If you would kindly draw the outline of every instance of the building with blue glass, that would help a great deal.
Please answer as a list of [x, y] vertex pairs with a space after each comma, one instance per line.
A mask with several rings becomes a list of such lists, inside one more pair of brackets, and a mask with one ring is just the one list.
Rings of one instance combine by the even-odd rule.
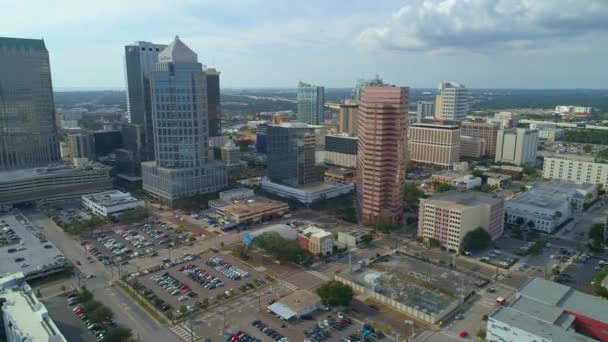
[[299, 121], [309, 124], [316, 125], [323, 121], [325, 100], [324, 95], [324, 87], [308, 84], [300, 81], [297, 90], [297, 117]]
[[209, 132], [208, 123], [207, 77], [196, 54], [177, 37], [174, 41], [158, 55], [158, 61], [150, 75], [150, 86], [152, 106], [153, 133], [155, 150], [155, 161], [142, 163], [142, 181], [144, 191], [164, 204], [173, 207], [180, 198], [217, 191], [226, 186], [227, 182], [226, 168], [223, 163], [210, 161], [208, 145]]

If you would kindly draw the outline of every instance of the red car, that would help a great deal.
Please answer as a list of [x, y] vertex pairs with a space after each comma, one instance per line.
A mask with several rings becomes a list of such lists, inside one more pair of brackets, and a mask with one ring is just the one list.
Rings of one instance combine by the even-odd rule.
[[77, 316], [78, 315], [85, 313], [85, 310], [83, 308], [79, 308], [78, 310], [74, 312]]
[[459, 337], [464, 338], [465, 338], [469, 335], [467, 331], [464, 330], [459, 333]]

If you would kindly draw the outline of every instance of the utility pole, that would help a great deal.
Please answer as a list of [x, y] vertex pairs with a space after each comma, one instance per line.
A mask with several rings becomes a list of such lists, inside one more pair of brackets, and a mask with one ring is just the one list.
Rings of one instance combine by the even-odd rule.
[[193, 324], [192, 319], [192, 314], [190, 314], [189, 320], [190, 326], [190, 342], [194, 342]]

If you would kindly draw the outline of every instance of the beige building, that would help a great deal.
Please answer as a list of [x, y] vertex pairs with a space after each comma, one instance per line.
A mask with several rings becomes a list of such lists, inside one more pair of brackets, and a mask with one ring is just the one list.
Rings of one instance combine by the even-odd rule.
[[316, 255], [329, 255], [333, 254], [333, 249], [335, 242], [333, 234], [320, 228], [313, 226], [309, 226], [299, 231], [298, 237], [298, 242], [301, 247]]
[[67, 135], [66, 140], [68, 159], [70, 161], [75, 158], [86, 158], [92, 161], [95, 160], [95, 149], [94, 136], [91, 134], [81, 133], [76, 134], [71, 134]]
[[459, 251], [461, 242], [467, 233], [480, 227], [488, 231], [493, 240], [503, 234], [505, 205], [503, 197], [479, 192], [456, 192], [452, 191], [439, 194], [429, 198], [420, 200], [418, 235], [426, 241], [433, 239], [437, 240], [444, 247], [453, 251]]
[[486, 144], [485, 140], [480, 138], [472, 137], [461, 135], [460, 138], [460, 156], [468, 158], [479, 158], [483, 156], [486, 149]]
[[338, 123], [339, 129], [339, 133], [348, 133], [349, 135], [356, 136], [358, 129], [358, 111], [359, 106], [355, 103], [349, 100], [342, 104], [340, 104], [339, 111], [339, 119]]
[[496, 141], [499, 128], [498, 126], [490, 123], [468, 122], [463, 122], [461, 125], [461, 134], [465, 136], [482, 139], [485, 143], [484, 148], [482, 155], [487, 156], [494, 156], [496, 151]]
[[451, 82], [445, 82], [440, 84], [439, 88], [440, 94], [436, 96], [435, 107], [435, 118], [442, 120], [452, 120], [461, 121], [465, 120], [469, 107], [469, 93], [467, 88], [463, 85]]
[[558, 155], [554, 156], [547, 156], [544, 158], [543, 173], [543, 178], [567, 180], [579, 183], [601, 184], [605, 187], [608, 186], [608, 162], [604, 160], [588, 156], [566, 155]]
[[357, 162], [357, 201], [359, 208], [359, 215], [364, 223], [372, 222], [381, 217], [396, 222], [400, 220], [403, 211], [402, 190], [405, 181], [407, 142], [407, 128], [409, 88], [384, 85], [385, 86], [369, 86], [362, 88], [359, 112], [359, 136]]
[[229, 165], [234, 164], [238, 164], [240, 160], [240, 148], [230, 141], [229, 143], [228, 143], [221, 147], [221, 158], [223, 162]]
[[422, 121], [424, 122], [412, 124], [409, 129], [409, 144], [408, 144], [410, 160], [419, 163], [429, 165], [435, 165], [446, 168], [452, 168], [455, 163], [459, 162], [460, 150], [460, 128], [456, 123], [441, 121]]
[[501, 162], [510, 163], [516, 165], [522, 165], [535, 163], [537, 154], [539, 137], [538, 131], [525, 128], [513, 128], [515, 129], [498, 130], [495, 160], [497, 162]]
[[468, 191], [478, 186], [481, 186], [482, 181], [480, 177], [475, 177], [469, 174], [465, 174], [453, 171], [445, 170], [445, 171], [436, 173], [432, 175], [431, 180], [434, 183], [438, 183], [450, 185], [455, 187], [459, 191]]

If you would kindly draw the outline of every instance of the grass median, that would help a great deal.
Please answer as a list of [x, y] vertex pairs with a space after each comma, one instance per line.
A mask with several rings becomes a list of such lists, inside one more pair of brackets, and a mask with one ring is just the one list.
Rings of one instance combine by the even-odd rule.
[[162, 325], [167, 325], [167, 320], [153, 308], [150, 305], [146, 300], [142, 298], [138, 295], [133, 293], [134, 289], [129, 286], [121, 281], [114, 282], [128, 295], [132, 298], [147, 312]]

